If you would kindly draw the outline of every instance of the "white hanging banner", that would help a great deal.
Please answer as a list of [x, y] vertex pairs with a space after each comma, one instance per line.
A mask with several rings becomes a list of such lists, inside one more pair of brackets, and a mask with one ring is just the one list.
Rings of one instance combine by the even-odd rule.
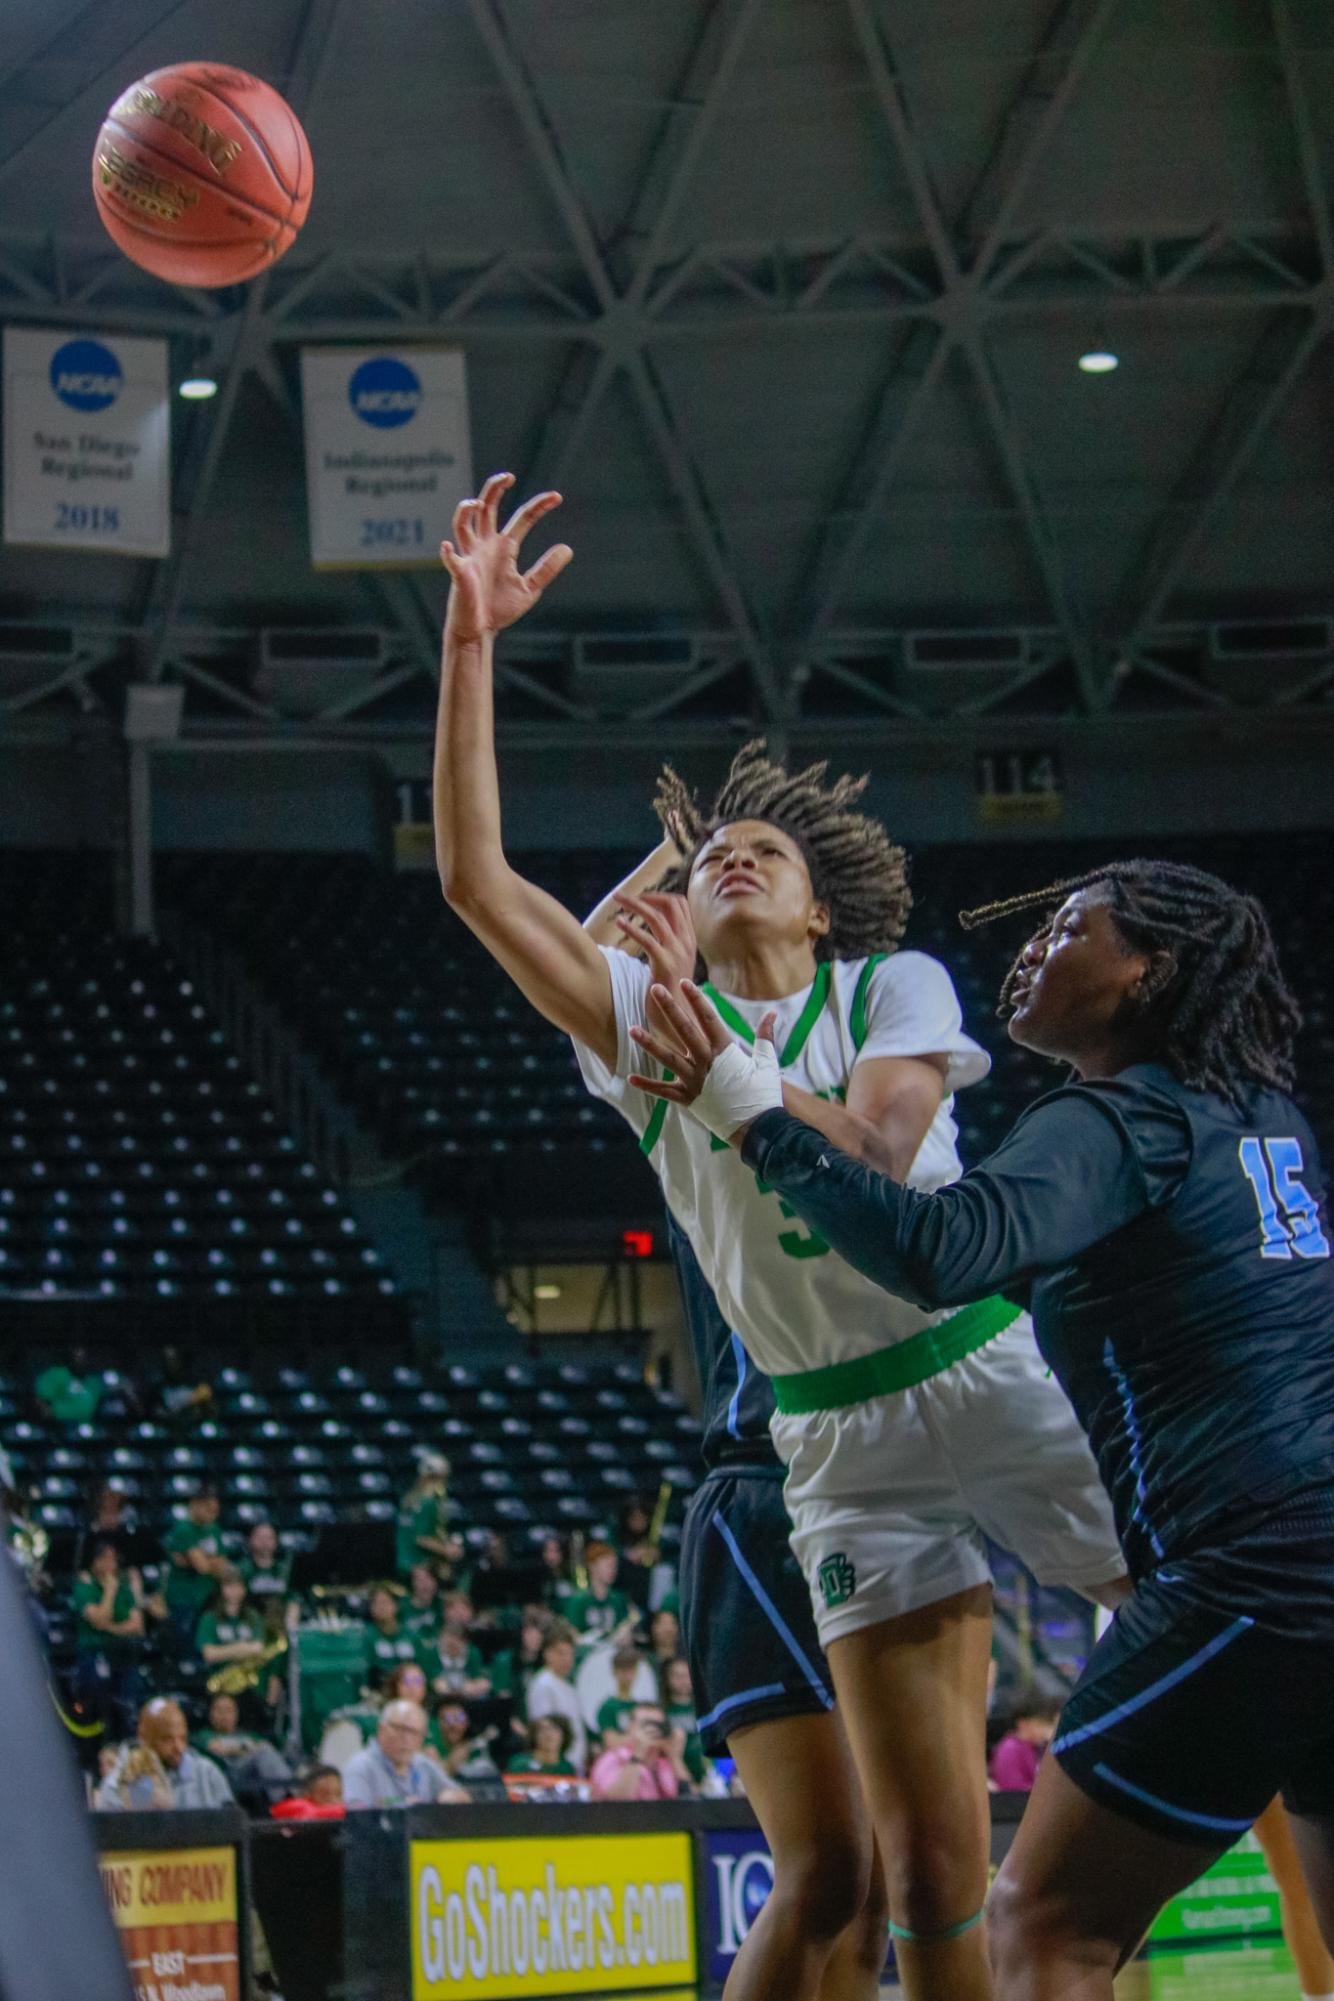
[[170, 544], [170, 406], [167, 346], [165, 340], [5, 327], [3, 357], [4, 389], [4, 541], [10, 544], [103, 551], [132, 556], [166, 557]]
[[448, 535], [454, 507], [473, 488], [464, 355], [455, 348], [412, 347], [402, 350], [327, 348], [303, 349], [301, 358], [311, 550], [314, 567], [399, 567], [438, 564], [439, 543]]

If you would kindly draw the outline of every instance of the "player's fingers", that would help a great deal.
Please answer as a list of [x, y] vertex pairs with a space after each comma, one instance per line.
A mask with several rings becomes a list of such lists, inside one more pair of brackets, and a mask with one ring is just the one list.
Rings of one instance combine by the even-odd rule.
[[[664, 1030], [678, 1038], [683, 1047], [703, 1069], [711, 1063], [714, 1050], [708, 1026], [663, 984], [651, 987], [648, 1008]], [[688, 983], [682, 982], [683, 989]]]
[[524, 575], [522, 580], [526, 589], [533, 594], [541, 594], [573, 559], [573, 549], [567, 544], [557, 544], [535, 563]]
[[758, 1037], [768, 1041], [776, 1047], [777, 1010], [771, 1010], [762, 1019], [757, 1032]]
[[458, 557], [452, 541], [446, 540], [440, 544], [440, 556], [443, 564], [453, 577], [456, 573]]
[[618, 897], [618, 905], [638, 918], [655, 939], [666, 943], [668, 932], [665, 917], [648, 898], [622, 892]]
[[685, 1004], [689, 1007], [694, 1027], [703, 1037], [711, 1054], [716, 1054], [726, 1047], [729, 1039], [727, 1031], [712, 1004], [692, 980], [682, 980], [681, 989]]
[[515, 482], [515, 476], [507, 471], [491, 475], [486, 482], [481, 494], [482, 526], [493, 532], [497, 526], [497, 512], [500, 498]]
[[466, 554], [471, 552], [473, 545], [472, 523], [477, 504], [473, 498], [465, 498], [458, 503], [455, 510], [452, 524], [453, 540], [461, 553]]
[[676, 1070], [689, 1060], [686, 1053], [669, 1038], [659, 1036], [635, 1024], [629, 1032], [635, 1043], [666, 1068]]
[[632, 1073], [628, 1080], [631, 1086], [639, 1089], [647, 1094], [673, 1103], [686, 1104], [691, 1101], [691, 1093], [678, 1082], [665, 1082], [647, 1078], [636, 1073]]
[[562, 496], [554, 490], [547, 490], [532, 497], [515, 510], [505, 524], [504, 535], [517, 548], [526, 535], [540, 518], [562, 504]]

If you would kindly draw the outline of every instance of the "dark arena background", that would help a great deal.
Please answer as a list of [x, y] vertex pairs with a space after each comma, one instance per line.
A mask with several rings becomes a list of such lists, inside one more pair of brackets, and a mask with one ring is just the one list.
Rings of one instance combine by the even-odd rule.
[[[659, 839], [652, 792], [664, 759], [710, 796], [742, 742], [871, 777], [866, 801], [913, 856], [908, 945], [943, 960], [994, 1070], [956, 1106], [963, 1163], [978, 1163], [1057, 1073], [1007, 1042], [994, 1000], [1020, 938], [1008, 925], [964, 934], [956, 913], [1133, 853], [1197, 862], [1263, 899], [1302, 1012], [1298, 1097], [1318, 1137], [1334, 1140], [1334, 16], [1325, 0], [109, 0], [0, 0], [0, 324], [3, 328], [4, 540], [0, 555], [0, 1425], [9, 1545], [48, 1683], [12, 1610], [0, 1742], [27, 1717], [0, 1808], [13, 1904], [0, 1943], [2, 2001], [124, 1996], [94, 1862], [139, 2001], [361, 2001], [721, 1989], [774, 1874], [730, 1761], [705, 1758], [678, 1655], [677, 1551], [700, 1467], [701, 1395], [654, 1176], [630, 1133], [442, 898], [432, 839], [431, 759], [446, 582], [436, 556], [458, 500], [507, 467], [520, 497], [555, 486], [574, 564], [495, 648], [495, 719], [506, 854], [582, 919]], [[133, 265], [99, 226], [88, 166], [106, 108], [150, 71], [203, 58], [264, 77], [302, 120], [315, 162], [310, 218], [287, 255], [242, 286], [177, 287]], [[1270, 1865], [1251, 1835], [1161, 1915], [1117, 1995], [1298, 2001]], [[580, 1634], [564, 1688], [592, 1739], [661, 1693], [680, 1774], [675, 1803], [604, 1802], [579, 1757], [536, 1758], [526, 1703], [556, 1616]], [[1058, 1704], [1093, 1645], [1092, 1611], [997, 1550], [992, 1747], [1025, 1703]], [[385, 1697], [424, 1689], [442, 1803], [341, 1812], [338, 1775], [382, 1733]], [[993, 1857], [1004, 1856], [1025, 1800], [993, 1792]], [[67, 1864], [70, 1916], [24, 1929]], [[57, 1931], [83, 1976], [45, 1964]]]

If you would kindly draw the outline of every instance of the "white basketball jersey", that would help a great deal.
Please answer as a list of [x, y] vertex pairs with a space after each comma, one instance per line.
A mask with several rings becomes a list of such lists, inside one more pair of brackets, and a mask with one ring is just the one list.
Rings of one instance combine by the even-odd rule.
[[[791, 1374], [891, 1345], [938, 1318], [895, 1298], [859, 1274], [804, 1225], [779, 1196], [686, 1110], [651, 1098], [625, 1082], [630, 1073], [654, 1067], [628, 1035], [631, 1025], [643, 1025], [651, 976], [645, 964], [616, 949], [605, 949], [617, 1017], [617, 1064], [614, 1076], [589, 1048], [575, 1044], [586, 1086], [624, 1115], [660, 1178], [668, 1204], [688, 1236], [716, 1298], [758, 1366], [768, 1374]], [[946, 1093], [909, 1172], [908, 1185], [929, 1192], [960, 1176], [952, 1093], [986, 1076], [990, 1058], [962, 1029], [961, 1009], [950, 978], [939, 962], [916, 951], [862, 960], [825, 962], [810, 989], [776, 1002], [756, 1002], [709, 991], [734, 1034], [752, 1033], [771, 1008], [777, 1013], [776, 1040], [784, 1073], [796, 1085], [823, 1098], [844, 1101], [855, 1063], [880, 1057], [947, 1056]]]

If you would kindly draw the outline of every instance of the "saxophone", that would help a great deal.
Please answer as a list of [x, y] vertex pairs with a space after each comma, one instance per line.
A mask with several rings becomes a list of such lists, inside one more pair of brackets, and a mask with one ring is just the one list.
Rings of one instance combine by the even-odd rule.
[[288, 1648], [288, 1639], [285, 1633], [265, 1645], [261, 1653], [248, 1660], [224, 1663], [207, 1678], [206, 1687], [209, 1695], [224, 1694], [238, 1696], [257, 1687], [268, 1665]]

